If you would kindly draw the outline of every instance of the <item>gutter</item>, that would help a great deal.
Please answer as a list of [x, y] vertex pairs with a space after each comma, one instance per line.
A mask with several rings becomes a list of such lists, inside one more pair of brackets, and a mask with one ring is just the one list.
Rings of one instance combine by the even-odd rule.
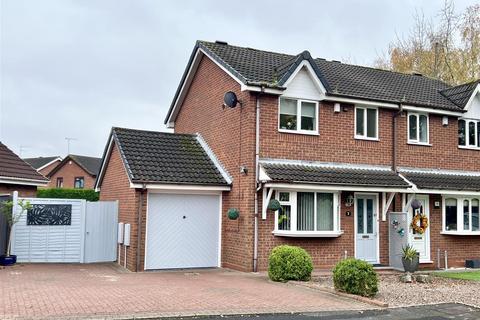
[[399, 111], [394, 114], [392, 122], [392, 170], [397, 173], [398, 173], [397, 162], [397, 119], [403, 112], [403, 105], [398, 103]]

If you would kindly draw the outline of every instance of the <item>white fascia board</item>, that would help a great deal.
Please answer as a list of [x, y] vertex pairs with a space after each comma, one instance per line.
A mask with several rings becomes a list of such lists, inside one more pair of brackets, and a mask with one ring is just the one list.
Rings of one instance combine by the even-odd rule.
[[480, 93], [480, 84], [477, 84], [476, 88], [475, 89], [469, 99], [466, 105], [465, 106], [465, 111], [468, 111], [475, 98], [476, 95]]
[[285, 183], [266, 183], [264, 187], [270, 188], [294, 190], [307, 190], [330, 191], [345, 191], [368, 192], [395, 192], [404, 193], [411, 192], [411, 188], [400, 188], [374, 187], [365, 187], [342, 185], [327, 185], [305, 184], [299, 184], [291, 183], [293, 184]]
[[39, 171], [47, 167], [51, 164], [57, 161], [62, 161], [62, 158], [61, 157], [57, 157], [57, 158], [38, 168], [35, 170]]
[[424, 189], [419, 189], [414, 193], [423, 194], [431, 194], [450, 195], [454, 195], [473, 196], [480, 196], [480, 192], [476, 191], [469, 191], [449, 190], [444, 190]]
[[21, 185], [40, 186], [47, 186], [49, 182], [50, 181], [37, 180], [21, 178], [11, 177], [0, 177], [0, 183], [7, 184]]
[[154, 190], [177, 191], [230, 191], [232, 187], [228, 186], [218, 186], [196, 185], [190, 185], [168, 184], [160, 184], [148, 183], [144, 184], [136, 183], [130, 183], [130, 188], [144, 188]]
[[444, 110], [429, 108], [406, 105], [403, 105], [403, 110], [409, 111], [413, 111], [421, 113], [426, 113], [444, 115], [459, 117], [463, 116], [463, 112], [459, 111], [459, 112]]
[[284, 87], [288, 87], [288, 86], [302, 69], [304, 67], [306, 67], [307, 71], [309, 72], [310, 76], [314, 81], [314, 83], [317, 88], [324, 98], [325, 96], [327, 91], [315, 72], [314, 71], [309, 61], [305, 60], [303, 60], [297, 67], [295, 70], [285, 82], [283, 85]]
[[100, 169], [96, 179], [95, 182], [94, 188], [96, 192], [99, 192], [100, 191], [100, 187], [98, 186], [98, 182], [102, 180], [100, 179], [103, 179], [104, 172], [106, 168], [106, 161], [109, 157], [113, 144], [113, 133], [111, 133], [110, 136], [106, 153], [105, 152], [105, 157], [102, 161]]
[[196, 136], [197, 140], [200, 144], [211, 160], [217, 168], [221, 174], [222, 176], [229, 185], [231, 184], [233, 180], [232, 178], [222, 164], [218, 159], [206, 141], [205, 141], [200, 133], [196, 133]]
[[300, 160], [278, 159], [260, 159], [259, 164], [279, 164], [290, 165], [309, 166], [313, 167], [334, 168], [354, 169], [365, 170], [375, 170], [392, 171], [392, 168], [388, 166], [380, 166], [361, 164], [339, 163], [320, 162], [312, 161]]
[[412, 168], [406, 167], [399, 167], [398, 169], [401, 173], [404, 172], [418, 173], [429, 174], [448, 175], [461, 176], [476, 176], [480, 177], [480, 172], [472, 171], [449, 170], [435, 169]]

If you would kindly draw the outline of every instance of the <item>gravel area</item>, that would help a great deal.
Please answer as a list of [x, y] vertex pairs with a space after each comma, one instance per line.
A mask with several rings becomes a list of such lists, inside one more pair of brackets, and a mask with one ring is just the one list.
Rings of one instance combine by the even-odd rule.
[[[474, 281], [450, 279], [431, 276], [431, 283], [403, 283], [399, 280], [400, 274], [389, 274], [385, 275], [379, 274], [379, 292], [375, 299], [388, 303], [389, 307], [396, 307], [431, 304], [446, 303], [461, 303], [470, 305], [480, 307], [480, 282]], [[322, 276], [314, 279], [308, 286], [311, 287], [324, 287], [333, 288], [333, 282], [331, 277]]]

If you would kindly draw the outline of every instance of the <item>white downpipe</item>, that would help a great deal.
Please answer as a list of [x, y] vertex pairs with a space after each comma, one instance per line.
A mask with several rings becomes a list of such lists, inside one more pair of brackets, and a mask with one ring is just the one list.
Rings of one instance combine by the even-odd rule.
[[253, 271], [257, 273], [258, 267], [258, 218], [259, 212], [258, 207], [258, 192], [260, 189], [258, 182], [259, 180], [259, 152], [260, 148], [259, 144], [260, 138], [259, 140], [260, 131], [259, 133], [260, 127], [260, 99], [258, 95], [256, 98], [256, 118], [255, 141], [255, 192], [254, 197], [255, 201], [254, 224], [254, 244], [253, 267]]

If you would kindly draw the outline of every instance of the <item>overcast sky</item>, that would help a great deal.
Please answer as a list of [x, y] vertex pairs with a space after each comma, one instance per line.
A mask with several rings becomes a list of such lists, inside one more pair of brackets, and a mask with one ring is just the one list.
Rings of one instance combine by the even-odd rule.
[[[0, 122], [0, 140], [23, 157], [64, 155], [68, 152], [65, 137], [77, 138], [71, 144], [71, 153], [101, 157], [111, 126], [118, 126], [155, 130], [165, 130], [163, 121], [196, 40], [224, 40], [232, 44], [295, 54], [307, 49], [316, 57], [347, 61], [369, 66], [377, 56], [386, 50], [390, 41], [398, 34], [407, 33], [412, 24], [414, 10], [423, 10], [426, 16], [434, 16], [442, 5], [443, 0], [314, 1], [284, 0], [262, 1], [190, 1], [106, 0], [48, 1], [0, 0], [1, 37]], [[454, 2], [457, 10], [461, 11], [475, 0], [459, 0]]]

